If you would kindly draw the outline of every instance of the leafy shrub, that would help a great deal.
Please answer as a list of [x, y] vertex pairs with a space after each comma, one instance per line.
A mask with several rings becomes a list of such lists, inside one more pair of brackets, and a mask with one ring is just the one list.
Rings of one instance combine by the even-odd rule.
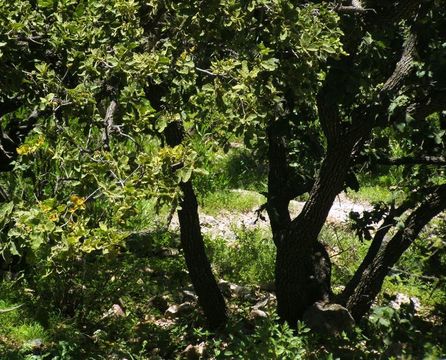
[[270, 236], [260, 229], [250, 230], [244, 228], [236, 229], [236, 239], [230, 242], [226, 239], [220, 238], [213, 239], [207, 238], [206, 242], [209, 250], [211, 261], [221, 275], [231, 281], [247, 284], [259, 284], [269, 282], [273, 280], [274, 273], [275, 247]]

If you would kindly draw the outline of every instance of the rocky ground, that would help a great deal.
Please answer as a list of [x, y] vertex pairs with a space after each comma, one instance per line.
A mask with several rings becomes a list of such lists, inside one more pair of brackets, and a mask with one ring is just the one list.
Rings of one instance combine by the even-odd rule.
[[[269, 220], [266, 211], [262, 212], [262, 217], [258, 217], [258, 207], [254, 207], [250, 211], [244, 212], [231, 212], [227, 210], [222, 211], [217, 216], [212, 216], [200, 211], [200, 219], [203, 233], [215, 237], [221, 237], [230, 241], [236, 239], [235, 229], [244, 228], [251, 229], [260, 228], [269, 231]], [[349, 212], [354, 211], [360, 213], [371, 208], [370, 204], [363, 202], [356, 202], [351, 200], [342, 192], [334, 202], [327, 219], [328, 223], [343, 223], [349, 220]], [[292, 216], [293, 217], [297, 216], [304, 206], [305, 202], [297, 201], [291, 201], [289, 208]], [[170, 226], [171, 229], [178, 229], [179, 225], [177, 216], [175, 215], [172, 220]], [[242, 194], [250, 192], [245, 190], [234, 190]]]

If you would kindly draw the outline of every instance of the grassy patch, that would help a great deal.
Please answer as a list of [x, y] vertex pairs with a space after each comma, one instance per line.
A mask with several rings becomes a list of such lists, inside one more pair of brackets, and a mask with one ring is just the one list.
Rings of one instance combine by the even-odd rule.
[[257, 229], [253, 230], [249, 230], [241, 228], [236, 231], [236, 240], [229, 243], [224, 239], [219, 238], [215, 239], [207, 239], [206, 242], [213, 265], [220, 276], [230, 281], [237, 283], [256, 285], [273, 281], [275, 254], [275, 248], [270, 235], [266, 230]]
[[[48, 332], [38, 321], [34, 320], [31, 314], [25, 308], [18, 308], [10, 311], [0, 313], [0, 353], [8, 354], [10, 349], [14, 349], [18, 352], [25, 354], [33, 348], [31, 343], [33, 340], [45, 343], [49, 336]], [[4, 300], [0, 300], [0, 310], [13, 309], [17, 304]], [[12, 354], [7, 356], [7, 358], [15, 359]]]
[[348, 190], [346, 194], [351, 200], [356, 201], [363, 201], [371, 203], [382, 201], [386, 202], [391, 200], [394, 195], [390, 189], [381, 185], [367, 185], [363, 186], [356, 192], [352, 190]]
[[238, 213], [246, 212], [259, 207], [265, 202], [265, 197], [256, 192], [248, 191], [233, 191], [227, 190], [225, 191], [217, 192], [208, 194], [202, 201], [202, 209], [207, 214], [215, 216], [224, 210], [228, 210], [232, 212], [240, 212]]
[[368, 247], [370, 243], [361, 243], [357, 237], [345, 226], [332, 224], [324, 226], [318, 239], [326, 245], [328, 251], [332, 262], [332, 285], [336, 288], [337, 286], [344, 285], [352, 276], [365, 255]]
[[250, 152], [242, 147], [230, 149], [228, 153], [219, 152], [212, 154], [206, 153], [206, 160], [203, 166], [207, 174], [194, 174], [194, 184], [200, 199], [208, 194], [231, 189], [242, 189], [261, 192], [266, 190], [267, 186], [267, 166], [265, 162], [258, 161]]

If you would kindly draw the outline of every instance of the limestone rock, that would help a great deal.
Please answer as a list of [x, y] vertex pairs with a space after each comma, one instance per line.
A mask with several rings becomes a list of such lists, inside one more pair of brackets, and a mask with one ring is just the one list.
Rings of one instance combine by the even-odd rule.
[[125, 317], [126, 315], [124, 311], [120, 305], [118, 304], [113, 304], [112, 307], [103, 314], [102, 319], [104, 319], [112, 317]]
[[247, 299], [251, 296], [251, 292], [248, 288], [234, 284], [224, 280], [220, 280], [218, 284], [220, 290], [224, 296], [229, 298], [234, 296], [240, 298]]
[[259, 319], [265, 319], [269, 316], [265, 312], [259, 309], [254, 309], [252, 310], [251, 311], [249, 317], [254, 320]]
[[183, 352], [187, 360], [198, 360], [202, 358], [205, 351], [205, 344], [206, 343], [202, 342], [200, 344], [196, 345], [191, 345], [193, 344], [188, 345], [184, 351]]
[[355, 323], [353, 318], [349, 311], [346, 308], [339, 304], [330, 303], [316, 302], [303, 314], [303, 319], [309, 328], [316, 332], [324, 334], [329, 334], [333, 335], [350, 329]]
[[267, 295], [259, 300], [257, 300], [257, 303], [251, 308], [256, 309], [260, 309], [264, 308], [270, 304], [275, 302], [276, 300], [276, 299], [275, 295], [271, 294], [268, 293]]
[[178, 318], [185, 315], [190, 313], [193, 311], [194, 307], [190, 302], [185, 302], [179, 305], [173, 305], [168, 308], [165, 312], [165, 317], [170, 319], [174, 318]]
[[421, 305], [420, 300], [416, 297], [410, 297], [407, 295], [402, 293], [398, 293], [397, 295], [396, 293], [395, 299], [391, 301], [389, 305], [393, 308], [393, 309], [398, 310], [400, 309], [402, 305], [410, 305], [414, 311], [415, 312], [416, 312], [420, 309]]

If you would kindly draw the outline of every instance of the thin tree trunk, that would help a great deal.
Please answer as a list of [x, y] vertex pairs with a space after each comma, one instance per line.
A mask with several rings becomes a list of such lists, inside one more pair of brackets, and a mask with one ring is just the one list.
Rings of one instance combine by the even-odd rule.
[[427, 198], [408, 218], [405, 223], [405, 227], [394, 235], [391, 240], [385, 243], [373, 259], [366, 268], [361, 270], [361, 275], [356, 287], [347, 300], [346, 305], [357, 322], [365, 315], [370, 308], [373, 301], [381, 290], [384, 279], [388, 273], [390, 268], [393, 267], [410, 245], [414, 242], [425, 225], [434, 217], [446, 209], [446, 184], [440, 186], [433, 192], [432, 196]]
[[[180, 226], [180, 239], [189, 273], [192, 283], [197, 294], [199, 303], [202, 308], [211, 328], [217, 328], [226, 322], [227, 318], [226, 307], [224, 299], [221, 293], [211, 269], [210, 263], [207, 257], [199, 220], [198, 207], [196, 196], [191, 181], [179, 183], [183, 194], [179, 202], [180, 209], [178, 210], [178, 214]], [[180, 144], [183, 139], [183, 129], [181, 123], [170, 123], [165, 132], [166, 140], [169, 146], [175, 146]]]
[[352, 295], [361, 279], [365, 270], [371, 265], [378, 253], [385, 237], [390, 230], [396, 223], [395, 219], [401, 215], [410, 208], [411, 202], [407, 201], [395, 209], [392, 209], [385, 219], [373, 238], [373, 239], [365, 257], [353, 276], [347, 284], [343, 292], [339, 296], [337, 300], [339, 303], [345, 305], [348, 298]]
[[184, 252], [189, 274], [195, 290], [198, 296], [198, 300], [203, 310], [211, 328], [216, 328], [226, 322], [227, 318], [225, 301], [219, 289], [211, 269], [210, 263], [206, 254], [199, 221], [198, 208], [196, 197], [192, 185], [191, 181], [179, 184], [183, 193], [183, 197], [180, 202], [181, 209], [178, 212], [181, 236], [181, 244]]

